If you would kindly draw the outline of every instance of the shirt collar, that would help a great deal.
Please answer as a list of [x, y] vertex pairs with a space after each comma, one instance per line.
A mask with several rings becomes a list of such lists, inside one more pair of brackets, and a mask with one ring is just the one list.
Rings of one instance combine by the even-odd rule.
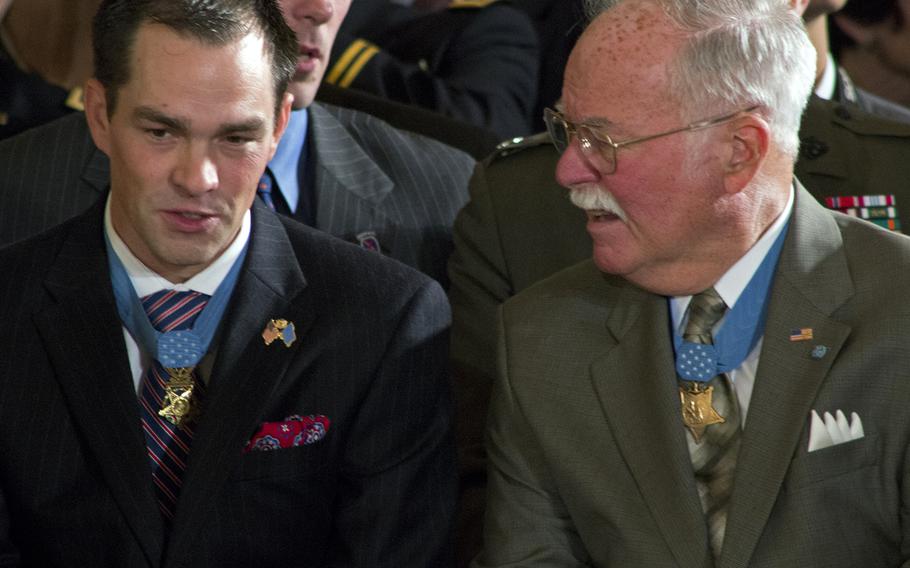
[[268, 165], [281, 193], [291, 212], [295, 212], [298, 206], [300, 194], [299, 179], [299, 162], [304, 153], [308, 123], [308, 113], [306, 108], [290, 112], [290, 118], [286, 129], [280, 141], [274, 156]]
[[[769, 228], [743, 257], [738, 260], [713, 286], [728, 307], [732, 308], [750, 281], [786, 224], [790, 217], [794, 206], [795, 192], [791, 184], [787, 205], [782, 212]], [[678, 330], [683, 322], [692, 295], [672, 297], [670, 303], [673, 328]]]
[[814, 91], [817, 96], [825, 100], [831, 100], [835, 97], [837, 76], [837, 67], [833, 57], [830, 52], [827, 55], [825, 67], [822, 75]]
[[177, 284], [172, 283], [149, 268], [132, 253], [113, 227], [110, 215], [110, 196], [108, 196], [104, 217], [104, 230], [110, 241], [112, 249], [122, 263], [138, 296], [141, 298], [161, 290], [194, 291], [213, 296], [215, 291], [224, 279], [248, 242], [251, 230], [251, 214], [248, 209], [244, 215], [240, 230], [232, 243], [218, 258], [202, 271], [183, 283]]

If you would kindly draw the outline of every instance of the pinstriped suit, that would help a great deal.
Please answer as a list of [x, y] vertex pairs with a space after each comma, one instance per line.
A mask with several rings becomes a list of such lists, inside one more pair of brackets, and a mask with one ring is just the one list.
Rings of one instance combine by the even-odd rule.
[[[451, 229], [456, 213], [467, 200], [467, 185], [475, 162], [468, 155], [435, 141], [395, 129], [368, 114], [315, 103], [310, 108], [310, 139], [317, 208], [316, 228], [351, 241], [361, 232], [374, 231], [384, 253], [424, 272], [443, 283], [447, 282], [445, 264], [452, 249]], [[82, 113], [72, 115], [0, 143], [0, 245], [26, 238], [84, 211], [104, 192], [108, 183], [108, 160], [93, 144]]]
[[[249, 252], [216, 341], [216, 354], [169, 541], [164, 537], [140, 424], [140, 413], [109, 278], [102, 234], [102, 204], [44, 235], [0, 250], [0, 423], [0, 566], [20, 555], [24, 566], [188, 567], [311, 566], [445, 566], [451, 563], [451, 524], [455, 495], [450, 399], [446, 374], [448, 307], [439, 285], [413, 270], [276, 215], [256, 203]], [[325, 414], [332, 421], [325, 439], [310, 446], [244, 454], [240, 451], [263, 421], [281, 421], [291, 415]], [[267, 347], [260, 335], [270, 318], [284, 318], [296, 323], [298, 339], [289, 349], [278, 341]]]

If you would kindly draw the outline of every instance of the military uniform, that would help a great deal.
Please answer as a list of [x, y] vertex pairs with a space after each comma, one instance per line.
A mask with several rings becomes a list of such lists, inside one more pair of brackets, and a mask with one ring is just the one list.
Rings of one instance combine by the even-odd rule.
[[[477, 168], [471, 182], [470, 201], [456, 219], [454, 233], [455, 251], [449, 262], [450, 298], [453, 309], [452, 348], [457, 409], [456, 419], [461, 485], [458, 543], [461, 559], [479, 552], [485, 482], [484, 425], [491, 386], [496, 367], [497, 308], [506, 299], [562, 269], [591, 257], [592, 249], [584, 212], [572, 205], [565, 190], [553, 178], [559, 155], [544, 134], [507, 144]], [[853, 106], [833, 103], [812, 97], [801, 128], [802, 150], [795, 169], [797, 177], [816, 198], [894, 196], [896, 221], [910, 220], [910, 125], [889, 122], [870, 115]]]
[[428, 13], [391, 3], [385, 0], [354, 3], [333, 47], [331, 64], [325, 78], [327, 83], [363, 90], [402, 102], [418, 105], [494, 131], [501, 139], [522, 135], [531, 131], [532, 113], [536, 103], [539, 59], [537, 36], [529, 17], [504, 1], [486, 0], [454, 0], [446, 10]]

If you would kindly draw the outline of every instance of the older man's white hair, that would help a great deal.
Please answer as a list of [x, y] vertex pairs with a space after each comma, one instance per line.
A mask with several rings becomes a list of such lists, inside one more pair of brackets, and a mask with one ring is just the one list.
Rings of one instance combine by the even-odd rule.
[[691, 120], [704, 119], [711, 109], [747, 108], [756, 105], [769, 124], [774, 141], [785, 154], [795, 158], [798, 152], [800, 119], [814, 84], [816, 53], [807, 35], [802, 21], [786, 0], [586, 0], [587, 15], [592, 19], [624, 2], [650, 2], [661, 7], [675, 26], [690, 38], [687, 46], [675, 61], [669, 63], [670, 91], [682, 105], [684, 114]]

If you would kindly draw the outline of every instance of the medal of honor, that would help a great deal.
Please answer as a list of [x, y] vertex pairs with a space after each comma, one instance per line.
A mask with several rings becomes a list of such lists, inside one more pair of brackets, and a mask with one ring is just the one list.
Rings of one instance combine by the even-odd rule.
[[725, 422], [724, 418], [716, 411], [712, 404], [712, 399], [714, 387], [695, 381], [690, 381], [679, 387], [680, 398], [682, 407], [682, 416], [684, 424], [692, 434], [695, 442], [698, 444], [707, 426]]
[[194, 367], [181, 367], [179, 368], [166, 368], [169, 378], [165, 388], [164, 398], [162, 402], [162, 408], [157, 414], [176, 426], [181, 427], [187, 422], [195, 417], [197, 409], [193, 403], [194, 380], [193, 375]]

